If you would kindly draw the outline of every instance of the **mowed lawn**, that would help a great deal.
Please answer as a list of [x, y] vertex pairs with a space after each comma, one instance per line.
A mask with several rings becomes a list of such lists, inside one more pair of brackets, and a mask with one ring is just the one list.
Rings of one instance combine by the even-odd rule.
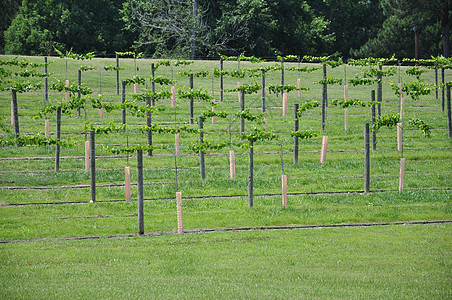
[[232, 299], [236, 298], [259, 299], [450, 299], [452, 295], [451, 253], [452, 249], [452, 224], [420, 225], [280, 230], [259, 230], [244, 232], [210, 233], [128, 238], [104, 238], [93, 240], [20, 242], [0, 245], [0, 299], [157, 299]]

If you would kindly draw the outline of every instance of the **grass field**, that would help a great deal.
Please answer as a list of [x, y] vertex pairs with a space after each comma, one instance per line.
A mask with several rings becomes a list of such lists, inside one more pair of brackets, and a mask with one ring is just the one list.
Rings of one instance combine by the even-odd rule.
[[[105, 148], [146, 143], [146, 135], [137, 130], [145, 124], [145, 118], [127, 115], [128, 132], [96, 136], [96, 165], [97, 203], [90, 203], [90, 173], [84, 171], [85, 122], [97, 126], [121, 123], [121, 111], [114, 111], [99, 118], [97, 109], [88, 108], [86, 122], [83, 115], [62, 116], [62, 139], [70, 138], [75, 145], [61, 149], [60, 173], [54, 172], [55, 146], [0, 147], [0, 241], [1, 255], [0, 299], [85, 298], [330, 298], [354, 298], [451, 299], [451, 224], [262, 231], [214, 233], [107, 239], [107, 237], [138, 233], [136, 156], [113, 155]], [[441, 109], [441, 92], [413, 100], [406, 96], [403, 141], [403, 153], [397, 150], [396, 128], [381, 128], [377, 134], [377, 150], [371, 152], [371, 193], [364, 194], [364, 123], [370, 122], [370, 107], [349, 107], [349, 130], [345, 132], [343, 108], [331, 106], [327, 108], [326, 131], [322, 133], [320, 107], [304, 113], [300, 120], [300, 129], [318, 132], [318, 137], [300, 141], [299, 164], [293, 164], [293, 106], [309, 99], [321, 101], [321, 70], [306, 74], [285, 70], [285, 83], [295, 85], [299, 77], [308, 91], [288, 93], [289, 113], [282, 117], [282, 98], [266, 92], [266, 116], [269, 131], [278, 135], [274, 140], [256, 142], [254, 152], [254, 208], [247, 208], [248, 152], [235, 145], [236, 179], [229, 179], [229, 147], [206, 154], [206, 179], [201, 181], [198, 155], [187, 148], [198, 140], [198, 134], [180, 133], [181, 156], [174, 158], [174, 134], [153, 134], [154, 145], [166, 147], [154, 150], [154, 157], [144, 156], [145, 233], [174, 233], [177, 229], [175, 196], [176, 188], [175, 158], [177, 163], [177, 186], [183, 197], [184, 230], [193, 231], [227, 228], [425, 221], [451, 220], [452, 143], [447, 134], [447, 116]], [[116, 95], [115, 72], [103, 71], [103, 66], [115, 65], [114, 59], [97, 58], [87, 62], [69, 60], [67, 75], [64, 60], [52, 56], [49, 60], [50, 83], [57, 79], [76, 82], [79, 65], [92, 65], [97, 69], [83, 73], [82, 80], [96, 94], [102, 89], [105, 101], [119, 103], [122, 95]], [[44, 119], [34, 118], [44, 106], [42, 90], [18, 95], [21, 134], [34, 134], [44, 131]], [[216, 118], [214, 125], [208, 118], [204, 123], [204, 139], [213, 143], [229, 141], [229, 125], [233, 142], [239, 143], [239, 121]], [[188, 103], [177, 98], [176, 124], [169, 100], [158, 101], [156, 106], [166, 109], [152, 116], [152, 122], [163, 126], [181, 126], [189, 122]], [[219, 78], [195, 77], [195, 89], [202, 87], [218, 100], [216, 110], [233, 114], [240, 108], [236, 93], [225, 93], [223, 102], [219, 102]], [[188, 86], [188, 77], [177, 74], [190, 68], [193, 72], [220, 67], [218, 61], [196, 61], [193, 65], [173, 68], [160, 66], [155, 75], [175, 78], [177, 88]], [[398, 74], [384, 79], [382, 115], [399, 112], [399, 102], [388, 83], [400, 79]], [[10, 129], [10, 92], [0, 92], [0, 122]], [[124, 202], [124, 167], [128, 164], [131, 169], [133, 202]], [[259, 92], [245, 97], [246, 106], [255, 114], [262, 112], [262, 96]], [[422, 119], [432, 127], [432, 137], [427, 137], [406, 122], [412, 117]], [[332, 77], [350, 78], [361, 71], [355, 67], [342, 67], [327, 70]], [[372, 86], [350, 87], [349, 97], [370, 100]], [[121, 58], [121, 80], [131, 78], [134, 73], [134, 60]], [[157, 60], [140, 59], [138, 75], [147, 79], [146, 85], [149, 89], [150, 63]], [[281, 173], [288, 176], [288, 208], [281, 206]], [[321, 141], [324, 134], [329, 136], [327, 159], [323, 164], [319, 162]], [[327, 92], [330, 100], [343, 98], [343, 86], [330, 85]], [[401, 155], [406, 159], [404, 192], [398, 192]], [[254, 79], [225, 77], [224, 89], [236, 88], [238, 81], [251, 83]], [[266, 86], [281, 83], [280, 72], [270, 72], [266, 78]], [[204, 102], [195, 102], [195, 118], [212, 107]], [[66, 241], [59, 238], [96, 236], [100, 239]], [[50, 101], [65, 99], [62, 93], [50, 91]], [[402, 66], [399, 71], [404, 81], [415, 80], [404, 72], [408, 66]], [[422, 75], [426, 82], [433, 83], [433, 70]], [[237, 62], [225, 62], [225, 70], [237, 69]], [[250, 63], [240, 62], [240, 69], [259, 67]], [[32, 62], [43, 62], [43, 57], [27, 57]], [[49, 116], [53, 135], [56, 116]], [[446, 71], [445, 81], [452, 81], [452, 73]], [[129, 101], [134, 90], [129, 86], [127, 90]], [[254, 126], [247, 121], [246, 131]]]

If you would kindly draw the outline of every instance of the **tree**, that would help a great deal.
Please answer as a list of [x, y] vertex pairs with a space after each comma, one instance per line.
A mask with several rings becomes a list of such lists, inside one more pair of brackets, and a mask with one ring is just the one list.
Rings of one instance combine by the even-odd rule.
[[[379, 54], [386, 48], [391, 51], [399, 56], [410, 57], [414, 57], [414, 36], [413, 27], [420, 31], [420, 35], [421, 51], [424, 57], [435, 56], [442, 52], [445, 57], [450, 57], [450, 44], [451, 34], [450, 30], [452, 19], [452, 8], [449, 0], [381, 0], [381, 6], [385, 15], [388, 17], [385, 21], [376, 38], [370, 40], [358, 51], [354, 54], [360, 56]], [[442, 50], [439, 50], [441, 44]]]
[[122, 30], [124, 24], [120, 17], [119, 10], [122, 4], [123, 0], [81, 0], [77, 1], [63, 0], [30, 0], [22, 2], [19, 12], [8, 29], [5, 33], [5, 48], [7, 54], [48, 54], [54, 46], [73, 50], [80, 53], [95, 51], [99, 53], [111, 53], [115, 50], [125, 50], [130, 45], [131, 35]]
[[4, 38], [4, 32], [10, 25], [16, 14], [19, 10], [19, 6], [21, 1], [17, 0], [0, 0], [0, 7], [2, 7], [2, 14], [0, 14], [0, 53], [4, 53], [4, 47], [5, 43]]

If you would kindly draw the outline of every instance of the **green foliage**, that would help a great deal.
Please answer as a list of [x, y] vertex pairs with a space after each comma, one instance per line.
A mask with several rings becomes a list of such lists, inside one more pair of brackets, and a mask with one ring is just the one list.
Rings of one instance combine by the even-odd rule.
[[340, 106], [343, 108], [347, 108], [351, 106], [360, 106], [365, 107], [366, 105], [366, 104], [363, 100], [359, 99], [345, 99], [347, 100], [341, 99], [333, 99], [330, 103], [334, 106]]
[[258, 58], [254, 56], [248, 56], [250, 57], [245, 56], [245, 52], [243, 52], [238, 56], [228, 56], [220, 54], [218, 55], [225, 61], [239, 61], [237, 62], [244, 61], [248, 61], [252, 63], [260, 63], [264, 62], [264, 60], [260, 58]]
[[420, 67], [418, 66], [415, 66], [411, 67], [406, 70], [406, 74], [413, 76], [415, 76], [418, 81], [422, 80], [420, 78], [420, 76], [424, 73], [428, 71], [426, 70], [420, 70]]
[[243, 134], [238, 135], [239, 138], [248, 140], [249, 141], [255, 142], [259, 140], [271, 140], [277, 138], [276, 134], [270, 132], [266, 133], [265, 134], [265, 129], [261, 128], [258, 128], [254, 126], [252, 130], [248, 132], [244, 132]]
[[322, 69], [322, 66], [316, 67], [311, 67], [307, 66], [305, 67], [286, 67], [286, 70], [292, 71], [303, 72], [310, 73], [317, 70]]
[[76, 60], [86, 60], [84, 59], [90, 60], [95, 57], [95, 56], [94, 52], [90, 52], [86, 54], [80, 54], [74, 53], [72, 48], [64, 53], [56, 48], [55, 46], [54, 49], [54, 50], [60, 58], [70, 59], [69, 58]]
[[227, 142], [215, 143], [217, 144], [212, 143], [207, 140], [203, 140], [203, 142], [192, 143], [192, 144], [188, 146], [188, 149], [194, 153], [198, 153], [200, 151], [206, 152], [213, 151], [217, 151], [227, 147], [231, 147], [231, 143]]
[[152, 81], [154, 82], [161, 85], [169, 85], [174, 83], [175, 81], [163, 76], [151, 76], [150, 79], [151, 83]]
[[229, 115], [225, 112], [217, 111], [206, 110], [208, 111], [203, 111], [201, 115], [204, 121], [207, 118], [214, 117], [227, 118], [228, 116]]
[[149, 131], [157, 133], [166, 133], [175, 134], [183, 132], [190, 133], [200, 133], [200, 130], [195, 128], [191, 128], [188, 124], [181, 127], [177, 127], [177, 128], [158, 125], [159, 124], [151, 124], [151, 126], [145, 126], [141, 128], [140, 129], [141, 132], [149, 132]]
[[[428, 95], [432, 92], [433, 88], [431, 87], [423, 81], [421, 80], [414, 80], [416, 81], [405, 82], [403, 83], [402, 88], [402, 92], [404, 92], [408, 95], [414, 100], [419, 100], [421, 95]], [[398, 85], [391, 81], [391, 86], [397, 96], [400, 96], [400, 90]]]
[[55, 79], [56, 81], [51, 83], [50, 88], [50, 89], [55, 90], [59, 92], [66, 91], [75, 94], [75, 93], [79, 93], [82, 95], [88, 95], [92, 93], [92, 92], [90, 88], [82, 84], [83, 85], [78, 85], [77, 83], [73, 83], [69, 86], [66, 86], [64, 82], [60, 81], [59, 79]]
[[308, 90], [308, 88], [297, 88], [296, 86], [290, 85], [269, 85], [268, 88], [270, 94], [273, 93], [277, 93], [288, 92], [286, 93], [296, 90]]
[[191, 90], [187, 91], [184, 89], [179, 88], [178, 91], [178, 97], [182, 99], [191, 99], [191, 98], [207, 102], [211, 102], [214, 98], [210, 95], [209, 95], [207, 91], [202, 88], [195, 90]]
[[238, 118], [243, 118], [246, 120], [254, 122], [255, 120], [257, 123], [258, 124], [263, 124], [264, 122], [263, 120], [264, 114], [262, 113], [255, 115], [254, 115], [251, 113], [249, 108], [248, 108], [243, 111], [239, 111], [234, 115]]
[[116, 126], [113, 121], [107, 126], [95, 126], [91, 124], [86, 124], [85, 129], [87, 131], [94, 131], [96, 135], [107, 134], [109, 134], [113, 132], [120, 132], [124, 130], [125, 126], [126, 125]]
[[104, 66], [104, 70], [107, 71], [117, 71], [124, 70], [124, 68], [122, 68], [114, 66]]
[[91, 66], [87, 65], [85, 66], [81, 66], [80, 65], [79, 70], [83, 72], [96, 69], [94, 66]]
[[297, 118], [300, 118], [305, 111], [310, 110], [316, 107], [319, 107], [320, 105], [321, 104], [317, 101], [315, 100], [311, 100], [307, 99], [305, 103], [300, 104], [300, 105], [297, 112]]
[[42, 86], [42, 83], [36, 83], [38, 84], [27, 82], [28, 81], [23, 82], [19, 82], [12, 79], [7, 79], [9, 80], [3, 81], [10, 84], [6, 87], [0, 86], [0, 91], [3, 90], [14, 90], [18, 93], [23, 93], [31, 91], [39, 90]]
[[417, 129], [422, 130], [423, 134], [427, 137], [431, 137], [431, 126], [427, 124], [422, 120], [416, 118], [412, 118], [407, 122], [411, 125], [415, 126]]
[[46, 138], [43, 133], [39, 133], [34, 135], [20, 135], [17, 139], [14, 135], [2, 136], [0, 138], [0, 146], [20, 146], [18, 147], [25, 146], [44, 146], [57, 145], [67, 147], [73, 146], [75, 144], [72, 142], [59, 139], [52, 137]]
[[261, 88], [261, 86], [255, 82], [253, 82], [253, 84], [243, 83], [238, 87], [233, 89], [227, 90], [224, 91], [228, 93], [231, 92], [242, 92], [245, 94], [252, 94], [258, 92]]
[[124, 80], [124, 81], [127, 87], [127, 85], [139, 84], [144, 85], [145, 83], [145, 79], [141, 77], [140, 78], [137, 74], [137, 76], [133, 76], [136, 78], [129, 78]]
[[318, 136], [318, 133], [310, 131], [311, 130], [306, 130], [302, 131], [298, 130], [300, 131], [293, 132], [292, 130], [291, 135], [293, 137], [295, 137], [301, 139], [307, 139]]
[[163, 149], [167, 148], [162, 145], [159, 146], [142, 144], [143, 145], [127, 146], [116, 148], [109, 146], [104, 146], [105, 149], [109, 152], [116, 155], [127, 154], [132, 154], [139, 150], [145, 151], [157, 149]]
[[378, 131], [380, 128], [385, 126], [391, 128], [397, 125], [400, 121], [400, 114], [398, 113], [394, 114], [382, 115], [379, 119], [378, 117], [375, 121], [375, 122], [372, 127], [372, 131]]
[[190, 65], [194, 63], [194, 61], [193, 61], [178, 60], [174, 62], [174, 65], [175, 67], [180, 66], [185, 66]]
[[321, 84], [325, 84], [325, 83], [329, 85], [333, 85], [337, 84], [342, 85], [343, 81], [342, 78], [333, 78], [332, 76], [328, 76], [327, 79], [323, 79], [314, 83]]
[[354, 78], [350, 78], [348, 82], [349, 82], [349, 84], [353, 86], [364, 85], [371, 85], [377, 82], [377, 79], [370, 78], [366, 78], [360, 77], [357, 73]]

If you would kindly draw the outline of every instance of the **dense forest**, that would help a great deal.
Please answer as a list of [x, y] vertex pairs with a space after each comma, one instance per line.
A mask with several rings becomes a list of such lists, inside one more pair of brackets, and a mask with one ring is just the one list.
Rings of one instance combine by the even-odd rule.
[[78, 53], [94, 52], [99, 56], [111, 56], [117, 51], [138, 51], [149, 57], [205, 58], [218, 57], [218, 53], [234, 55], [244, 52], [248, 55], [266, 58], [272, 58], [278, 55], [311, 55], [316, 56], [331, 55], [344, 58], [375, 57], [410, 57], [426, 58], [439, 55], [450, 56], [452, 0], [243, 0], [29, 0], [0, 0], [3, 12], [0, 18], [0, 54], [50, 55], [55, 53], [55, 49], [66, 50], [72, 49]]

